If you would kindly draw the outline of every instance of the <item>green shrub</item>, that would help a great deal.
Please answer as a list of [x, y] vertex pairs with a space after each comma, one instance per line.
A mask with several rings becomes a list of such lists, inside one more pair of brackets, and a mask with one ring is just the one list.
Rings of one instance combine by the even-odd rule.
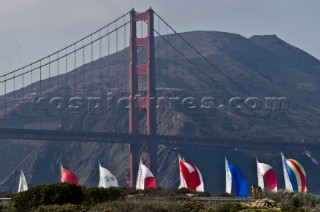
[[183, 203], [182, 206], [182, 210], [180, 211], [196, 212], [201, 210], [202, 208], [203, 210], [203, 206], [195, 202], [189, 201], [187, 201]]
[[279, 191], [275, 193], [269, 193], [265, 194], [269, 199], [273, 199], [277, 202], [279, 206], [289, 211], [292, 209], [289, 209], [293, 207], [295, 208], [299, 208], [304, 207], [309, 209], [313, 209], [318, 205], [320, 204], [320, 198], [311, 194], [305, 193], [299, 193], [289, 192], [282, 190]]
[[89, 209], [84, 206], [80, 205], [68, 204], [66, 204], [62, 205], [42, 205], [37, 208], [31, 211], [36, 212], [76, 212], [74, 211], [80, 212], [84, 212], [88, 210]]
[[15, 195], [13, 194], [15, 193], [5, 192], [0, 192], [0, 197], [3, 198], [10, 198]]
[[236, 197], [236, 195], [227, 193], [223, 193], [218, 196], [222, 197]]
[[84, 195], [84, 200], [86, 205], [95, 204], [109, 201], [113, 201], [119, 199], [123, 197], [123, 189], [121, 188], [113, 188], [115, 187], [109, 188], [101, 188], [93, 187], [91, 188], [85, 188], [83, 189]]
[[215, 210], [218, 212], [237, 212], [244, 208], [241, 204], [237, 203], [232, 203], [230, 204], [225, 204], [220, 206]]
[[176, 212], [180, 211], [187, 212], [192, 212], [201, 211], [204, 209], [201, 205], [194, 202], [180, 201], [158, 199], [151, 197], [153, 198], [135, 199], [130, 199], [118, 200], [110, 202], [105, 202], [94, 206], [88, 211], [107, 211], [105, 212], [114, 211], [122, 211], [139, 212], [144, 211], [142, 212], [157, 211], [169, 211]]
[[35, 208], [41, 205], [55, 205], [53, 204], [61, 205], [69, 203], [74, 204], [81, 204], [83, 201], [83, 193], [81, 187], [71, 183], [55, 183], [57, 184], [42, 185], [32, 188], [24, 192], [19, 193], [13, 196], [12, 200], [12, 206], [18, 211], [27, 211], [35, 207]]
[[282, 208], [281, 206], [281, 211], [290, 212], [307, 212], [308, 210], [303, 209], [305, 208], [298, 208], [294, 206], [283, 206]]
[[180, 194], [195, 193], [196, 193], [196, 192], [187, 188], [179, 188], [181, 189], [176, 189], [176, 193], [179, 194]]

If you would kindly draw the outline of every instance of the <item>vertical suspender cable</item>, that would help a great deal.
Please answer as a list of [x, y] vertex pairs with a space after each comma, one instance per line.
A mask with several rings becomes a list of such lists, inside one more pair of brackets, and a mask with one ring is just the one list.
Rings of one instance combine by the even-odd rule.
[[103, 82], [102, 77], [102, 44], [101, 35], [101, 31], [100, 29], [98, 33], [99, 39], [99, 73], [100, 89], [100, 96], [102, 92], [102, 86]]
[[67, 48], [65, 48], [65, 58], [66, 62], [65, 65], [66, 67], [65, 76], [66, 83], [65, 88], [67, 92], [68, 86], [68, 75], [67, 77], [68, 73], [68, 58], [67, 51], [68, 53]]
[[116, 52], [118, 52], [118, 32], [117, 25], [117, 21], [115, 22], [116, 36]]
[[4, 86], [4, 94], [5, 92], [4, 96], [5, 106], [4, 111], [5, 115], [4, 113], [5, 116], [5, 120], [7, 117], [7, 90], [6, 86], [7, 78], [6, 80], [7, 76], [8, 75], [5, 75]]
[[93, 39], [91, 34], [91, 44], [90, 42], [91, 48], [91, 73], [90, 71], [91, 76], [91, 80], [92, 82], [90, 83], [93, 83], [93, 78], [94, 80], [93, 73], [93, 67], [94, 69], [93, 62]]
[[[39, 89], [39, 95], [41, 98], [42, 94], [42, 62], [41, 61], [43, 60], [40, 60], [39, 65], [40, 76]], [[40, 119], [40, 129], [42, 129], [42, 122]]]
[[48, 63], [49, 74], [48, 72], [49, 76], [49, 82], [48, 80], [49, 86], [49, 93], [51, 93], [51, 58], [49, 55], [48, 61], [49, 65]]
[[83, 58], [82, 56], [82, 62], [83, 76], [83, 90], [85, 87], [86, 82], [85, 79], [86, 81], [85, 74], [85, 52], [84, 41], [82, 41], [82, 54]]
[[32, 74], [33, 68], [32, 63], [30, 66], [31, 70], [30, 68], [31, 82], [31, 86], [33, 92], [33, 84], [32, 86], [33, 82], [33, 78]]
[[159, 17], [158, 19], [158, 31], [160, 35], [161, 33], [161, 23]]
[[[155, 34], [153, 31], [154, 34], [156, 46], [155, 44], [155, 58], [157, 62], [156, 63], [156, 70], [158, 70], [159, 75], [160, 73], [160, 68], [159, 70], [160, 64], [159, 65], [160, 57], [160, 53], [159, 49], [160, 47], [159, 43], [159, 39]], [[157, 28], [159, 32], [160, 29], [159, 20], [155, 21], [154, 20], [155, 26], [154, 28]], [[158, 78], [160, 78], [159, 76]]]
[[[176, 61], [174, 68], [173, 76], [174, 80], [175, 80], [177, 69], [177, 64], [178, 64]], [[177, 55], [180, 59], [182, 57], [176, 52], [178, 51], [174, 51], [175, 53], [174, 52], [175, 57], [173, 58], [177, 58], [177, 61], [179, 61], [177, 57]], [[177, 48], [177, 39], [175, 35], [174, 42], [175, 40], [174, 44], [174, 48]]]
[[[31, 82], [31, 88], [32, 88], [31, 92], [33, 93], [34, 88], [33, 90], [33, 84], [32, 86], [33, 82], [33, 78], [32, 74], [33, 70], [33, 65], [31, 62], [30, 68]], [[32, 123], [31, 127], [33, 130], [34, 126], [34, 123]], [[36, 90], [36, 97], [38, 97], [38, 93]], [[35, 97], [30, 97], [33, 98]]]
[[14, 112], [16, 112], [16, 107], [15, 109], [16, 101], [16, 72], [14, 72], [13, 83], [14, 84], [13, 87], [14, 87], [13, 94], [13, 99], [14, 101], [13, 102]]
[[[165, 52], [167, 59], [168, 57], [168, 56], [170, 53], [168, 44], [165, 42], [164, 41], [165, 48], [164, 46], [165, 50]], [[166, 25], [166, 35], [168, 35], [168, 28]], [[170, 74], [168, 69], [167, 70], [167, 74], [169, 77], [169, 74], [171, 77], [171, 74]], [[174, 61], [175, 65], [174, 63], [174, 67], [176, 67], [176, 63]], [[175, 58], [177, 57], [173, 57], [171, 58]], [[175, 39], [174, 37], [173, 39]]]
[[24, 80], [25, 70], [23, 66], [22, 73], [22, 91], [21, 91], [22, 93], [21, 97], [22, 95], [22, 98], [24, 98], [25, 92], [25, 84]]
[[123, 47], [124, 45], [123, 49], [125, 49], [126, 45], [126, 23], [125, 25], [126, 21], [126, 16], [124, 16], [123, 19], [124, 19], [123, 23], [124, 31], [124, 42]]
[[74, 93], [76, 96], [77, 92], [77, 75], [76, 66], [77, 68], [76, 61], [77, 63], [76, 54], [76, 47], [74, 43]]
[[60, 76], [60, 72], [59, 74], [60, 70], [59, 71], [60, 67], [60, 63], [59, 52], [57, 52], [57, 80], [58, 90], [58, 94], [60, 94], [60, 87], [59, 83], [60, 85], [60, 79], [59, 81]]
[[110, 40], [109, 27], [107, 27], [108, 40], [108, 44], [107, 47], [108, 47], [107, 51], [108, 49], [107, 54], [107, 65], [108, 63], [107, 68], [108, 66], [107, 72], [107, 76], [108, 82], [110, 82], [109, 77], [110, 73], [109, 75], [110, 67], [109, 69], [110, 63]]
[[40, 59], [39, 66], [40, 75], [39, 90], [39, 94], [41, 97], [42, 91], [42, 63]]
[[[126, 21], [126, 17], [125, 15], [123, 19], [124, 25], [123, 23], [124, 31], [123, 29], [124, 33], [124, 37], [123, 50], [123, 58], [125, 58], [125, 54], [126, 54], [125, 50], [126, 46], [126, 23], [125, 25]], [[125, 88], [126, 91], [130, 90], [128, 88], [130, 87]], [[127, 77], [126, 80], [128, 81]], [[128, 86], [127, 82], [126, 85]]]

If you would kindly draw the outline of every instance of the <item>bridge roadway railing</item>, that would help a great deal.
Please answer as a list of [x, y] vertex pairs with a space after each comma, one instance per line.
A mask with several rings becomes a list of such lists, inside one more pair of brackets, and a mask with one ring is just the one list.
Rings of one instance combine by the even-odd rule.
[[176, 147], [189, 147], [223, 149], [245, 149], [260, 150], [301, 151], [319, 149], [320, 143], [312, 143], [291, 141], [291, 142], [279, 140], [260, 139], [258, 140], [236, 139], [211, 138], [168, 135], [150, 135], [136, 134], [122, 133], [100, 132], [96, 132], [55, 130], [26, 129], [12, 128], [0, 128], [0, 139], [15, 139], [30, 140], [53, 141], [64, 141], [87, 142], [121, 143], [126, 144], [142, 143], [155, 142], [160, 145]]

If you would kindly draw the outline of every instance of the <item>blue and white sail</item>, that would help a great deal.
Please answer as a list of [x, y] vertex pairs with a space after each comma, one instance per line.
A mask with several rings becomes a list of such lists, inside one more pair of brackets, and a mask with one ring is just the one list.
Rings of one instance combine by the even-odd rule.
[[225, 157], [225, 161], [226, 179], [226, 193], [227, 193], [231, 194], [232, 186], [233, 185], [236, 195], [240, 196], [244, 196], [243, 197], [248, 195], [247, 186], [245, 178], [242, 172], [239, 168], [232, 164], [228, 162], [226, 158]]

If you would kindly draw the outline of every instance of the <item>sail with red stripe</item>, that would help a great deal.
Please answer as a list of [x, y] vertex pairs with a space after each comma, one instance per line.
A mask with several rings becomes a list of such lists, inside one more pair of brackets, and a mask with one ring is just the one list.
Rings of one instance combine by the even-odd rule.
[[79, 182], [77, 176], [73, 173], [67, 169], [63, 168], [62, 164], [61, 166], [61, 182], [65, 182], [74, 183], [77, 185], [79, 185]]
[[204, 192], [204, 185], [201, 173], [197, 167], [190, 163], [180, 159], [180, 156], [179, 158], [180, 178], [180, 184], [179, 188], [184, 187], [188, 188], [189, 189], [197, 191]]
[[147, 188], [155, 188], [156, 186], [156, 180], [154, 176], [150, 170], [140, 161], [136, 185], [136, 189], [141, 189], [143, 190]]
[[285, 158], [283, 154], [281, 152], [283, 165], [284, 173], [286, 190], [290, 191], [303, 192], [307, 192], [306, 177], [306, 173], [302, 165], [297, 161], [293, 159], [289, 159]]
[[257, 165], [257, 170], [258, 182], [258, 186], [264, 189], [266, 184], [266, 190], [276, 192], [277, 190], [277, 181], [276, 174], [274, 170], [269, 164], [261, 163], [257, 160], [256, 159]]

